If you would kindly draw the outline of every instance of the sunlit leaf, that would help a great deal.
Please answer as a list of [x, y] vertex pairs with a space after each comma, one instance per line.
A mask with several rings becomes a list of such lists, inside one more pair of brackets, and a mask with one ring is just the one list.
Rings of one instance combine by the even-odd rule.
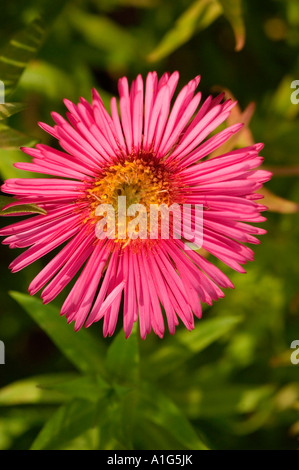
[[82, 330], [75, 332], [71, 326], [67, 324], [65, 319], [60, 317], [60, 313], [58, 309], [51, 305], [43, 305], [40, 300], [18, 292], [11, 292], [10, 294], [25, 310], [31, 317], [46, 333], [60, 350], [80, 371], [94, 373], [101, 372], [103, 367], [103, 358], [105, 351], [100, 342], [95, 339], [88, 331]]

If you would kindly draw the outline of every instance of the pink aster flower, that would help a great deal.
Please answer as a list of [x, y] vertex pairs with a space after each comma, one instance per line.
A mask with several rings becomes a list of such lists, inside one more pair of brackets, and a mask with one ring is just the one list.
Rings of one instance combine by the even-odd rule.
[[52, 176], [44, 178], [8, 179], [1, 190], [17, 197], [15, 204], [34, 203], [45, 209], [47, 215], [35, 215], [2, 229], [0, 234], [7, 236], [3, 242], [13, 248], [30, 247], [10, 264], [12, 272], [17, 272], [60, 246], [59, 251], [31, 282], [29, 289], [31, 296], [43, 288], [41, 296], [45, 304], [53, 300], [81, 270], [62, 307], [61, 314], [66, 316], [68, 322], [75, 321], [75, 330], [103, 319], [103, 334], [113, 335], [120, 311], [126, 336], [130, 335], [134, 322], [139, 321], [141, 338], [145, 338], [152, 329], [161, 338], [164, 333], [164, 311], [170, 333], [174, 333], [180, 319], [189, 330], [194, 329], [194, 316], [201, 318], [201, 302], [210, 304], [224, 295], [221, 289], [234, 286], [221, 270], [196, 251], [185, 251], [184, 239], [144, 239], [121, 238], [117, 226], [115, 239], [96, 237], [95, 228], [98, 221], [97, 208], [100, 203], [106, 203], [117, 209], [118, 196], [125, 195], [130, 203], [155, 204], [203, 205], [203, 248], [236, 271], [245, 272], [242, 265], [253, 258], [253, 251], [243, 243], [260, 243], [256, 236], [266, 231], [251, 224], [266, 220], [259, 213], [267, 208], [255, 201], [261, 198], [256, 192], [271, 176], [269, 172], [257, 169], [263, 159], [258, 154], [264, 145], [258, 144], [232, 151], [212, 159], [206, 158], [242, 128], [242, 124], [236, 124], [214, 134], [215, 129], [226, 120], [235, 103], [224, 99], [223, 93], [214, 99], [210, 96], [200, 105], [201, 93], [194, 94], [199, 82], [199, 76], [188, 83], [171, 103], [179, 78], [179, 73], [164, 74], [159, 80], [155, 72], [147, 74], [145, 88], [140, 74], [130, 87], [126, 78], [119, 79], [120, 114], [114, 97], [111, 101], [111, 114], [106, 110], [98, 93], [94, 89], [91, 105], [83, 97], [77, 105], [65, 99], [68, 121], [56, 113], [51, 113], [55, 123], [54, 127], [40, 122], [42, 128], [58, 140], [62, 151], [39, 143], [35, 148], [22, 148], [32, 159], [32, 163], [19, 163], [14, 166], [20, 169]]

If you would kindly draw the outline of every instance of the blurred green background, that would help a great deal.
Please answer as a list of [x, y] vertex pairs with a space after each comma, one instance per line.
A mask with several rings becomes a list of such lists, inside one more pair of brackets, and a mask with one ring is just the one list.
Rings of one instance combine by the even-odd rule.
[[[298, 245], [299, 159], [299, 105], [291, 104], [291, 82], [299, 78], [299, 3], [294, 0], [127, 0], [12, 0], [1, 3], [0, 56], [0, 79], [6, 82], [10, 102], [24, 103], [24, 109], [0, 123], [0, 175], [2, 180], [25, 175], [13, 167], [13, 162], [27, 160], [18, 147], [39, 141], [52, 145], [57, 145], [37, 125], [37, 121], [51, 122], [51, 110], [64, 113], [63, 97], [78, 102], [80, 95], [90, 100], [92, 87], [96, 86], [107, 105], [112, 95], [117, 95], [117, 79], [126, 74], [130, 82], [140, 72], [144, 78], [149, 70], [180, 72], [180, 87], [197, 75], [202, 75], [200, 88], [205, 96], [223, 89], [238, 99], [239, 108], [231, 119], [251, 121], [235, 145], [248, 145], [251, 141], [264, 142], [264, 167], [273, 170], [273, 178], [267, 185], [265, 203], [270, 208], [264, 225], [268, 232], [255, 249], [255, 262], [247, 264], [247, 274], [234, 273], [213, 259], [232, 279], [236, 289], [226, 292], [225, 298], [204, 310], [203, 320], [196, 320], [195, 331], [189, 332], [180, 327], [173, 338], [167, 333], [162, 341], [151, 334], [143, 343], [136, 332], [125, 342], [120, 324], [114, 339], [103, 339], [100, 323], [76, 334], [58, 314], [65, 292], [50, 306], [42, 306], [37, 295], [33, 299], [26, 295], [28, 284], [45, 263], [44, 258], [16, 274], [9, 273], [8, 266], [19, 251], [1, 247], [1, 275], [0, 338], [6, 346], [6, 365], [0, 365], [0, 449], [214, 449], [297, 449], [299, 433], [299, 366], [291, 363], [291, 342], [299, 338]], [[0, 106], [0, 119], [20, 109], [16, 106]], [[0, 220], [2, 227], [13, 220], [5, 217]]]

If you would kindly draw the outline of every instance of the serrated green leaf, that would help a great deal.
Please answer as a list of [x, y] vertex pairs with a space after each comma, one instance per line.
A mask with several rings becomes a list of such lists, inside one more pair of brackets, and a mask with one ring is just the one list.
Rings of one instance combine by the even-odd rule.
[[3, 216], [8, 214], [27, 213], [36, 213], [45, 215], [47, 212], [43, 209], [34, 204], [24, 204], [15, 206], [2, 210], [2, 208], [9, 204], [13, 202], [13, 198], [4, 196], [0, 196], [0, 216], [2, 215]]
[[24, 70], [28, 63], [35, 55], [41, 45], [45, 32], [43, 23], [40, 19], [36, 19], [25, 28], [24, 30], [17, 33], [12, 37], [4, 48], [0, 52], [0, 78], [5, 87], [5, 98], [9, 97], [14, 90]]
[[157, 388], [150, 384], [143, 384], [143, 390], [142, 399], [140, 403], [140, 412], [143, 417], [155, 424], [161, 427], [172, 436], [186, 448], [194, 450], [207, 450], [206, 446], [199, 437], [189, 421], [173, 401], [166, 396]]
[[0, 105], [0, 120], [6, 119], [12, 115], [21, 111], [24, 109], [25, 109], [25, 105], [22, 103], [5, 103], [1, 104]]
[[108, 350], [106, 361], [106, 367], [114, 381], [117, 379], [123, 382], [133, 383], [137, 381], [139, 376], [139, 355], [137, 339], [136, 325], [134, 325], [133, 330], [129, 338], [126, 339], [123, 331], [120, 331], [113, 341]]
[[40, 327], [52, 340], [58, 348], [79, 371], [94, 373], [99, 373], [103, 371], [103, 357], [105, 354], [105, 350], [101, 343], [95, 339], [87, 330], [82, 330], [75, 332], [71, 326], [67, 324], [65, 319], [61, 318], [59, 310], [55, 307], [51, 305], [43, 305], [40, 300], [18, 292], [10, 292], [11, 297], [16, 300]]
[[53, 450], [61, 447], [66, 443], [80, 435], [89, 429], [94, 425], [94, 416], [96, 412], [96, 404], [86, 400], [76, 399], [59, 408], [47, 422], [35, 440], [30, 450]]
[[196, 329], [191, 332], [183, 330], [177, 332], [174, 338], [154, 353], [145, 364], [144, 369], [147, 374], [156, 378], [167, 374], [175, 369], [181, 364], [213, 343], [226, 334], [232, 329], [241, 321], [241, 317], [218, 317], [205, 320], [198, 324]]
[[31, 137], [28, 136], [3, 124], [0, 124], [0, 148], [4, 150], [18, 150], [21, 146], [25, 146], [29, 147], [34, 145], [37, 141]]
[[169, 31], [166, 34], [162, 39], [159, 45], [149, 54], [148, 59], [151, 63], [157, 61], [165, 57], [188, 41], [195, 33], [206, 28], [218, 18], [223, 12], [222, 8], [218, 0], [197, 0], [184, 12], [176, 22], [173, 28]]

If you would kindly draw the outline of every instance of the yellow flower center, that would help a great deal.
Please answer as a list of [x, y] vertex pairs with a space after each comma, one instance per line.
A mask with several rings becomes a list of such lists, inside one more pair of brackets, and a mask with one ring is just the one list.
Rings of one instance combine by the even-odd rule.
[[[132, 156], [128, 157], [122, 161], [108, 167], [99, 175], [92, 187], [87, 190], [90, 207], [89, 213], [91, 218], [94, 223], [98, 222], [102, 217], [97, 216], [97, 209], [100, 204], [108, 204], [113, 207], [115, 215], [115, 241], [125, 244], [129, 243], [130, 237], [127, 232], [128, 224], [135, 216], [127, 215], [125, 221], [126, 228], [118, 226], [119, 202], [119, 196], [125, 196], [125, 202], [127, 211], [132, 204], [140, 204], [145, 207], [147, 215], [147, 230], [149, 239], [150, 221], [150, 209], [151, 205], [161, 206], [161, 204], [170, 206], [174, 200], [174, 197], [177, 192], [173, 180], [174, 171], [166, 168], [164, 164], [158, 161], [150, 154], [140, 154], [137, 156]], [[120, 236], [124, 229], [127, 234], [126, 237]]]

